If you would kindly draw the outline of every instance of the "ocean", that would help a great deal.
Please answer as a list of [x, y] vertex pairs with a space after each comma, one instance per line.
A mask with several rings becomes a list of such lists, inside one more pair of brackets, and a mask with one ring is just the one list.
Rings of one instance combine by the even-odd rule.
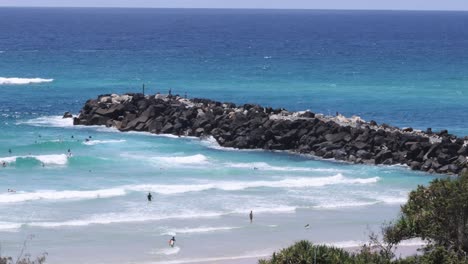
[[[281, 152], [249, 151], [222, 148], [212, 139], [181, 138], [141, 133], [122, 133], [105, 127], [73, 127], [72, 120], [60, 118], [66, 110], [76, 115], [87, 100], [106, 93], [140, 92], [144, 83], [147, 93], [166, 92], [238, 103], [251, 103], [333, 115], [337, 112], [400, 127], [446, 129], [459, 136], [468, 135], [468, 12], [278, 10], [27, 8], [0, 8], [0, 160], [8, 164], [0, 170], [0, 243], [2, 255], [18, 256], [25, 239], [30, 254], [48, 253], [48, 263], [247, 263], [301, 239], [347, 247], [359, 245], [372, 230], [378, 230], [381, 224], [395, 219], [409, 192], [420, 184], [426, 184], [438, 176], [408, 170], [405, 166], [376, 166], [356, 165]], [[168, 241], [173, 235], [177, 239], [175, 248], [168, 247]], [[150, 204], [146, 199], [148, 191], [154, 195]], [[253, 223], [248, 220], [251, 209], [254, 215]]]

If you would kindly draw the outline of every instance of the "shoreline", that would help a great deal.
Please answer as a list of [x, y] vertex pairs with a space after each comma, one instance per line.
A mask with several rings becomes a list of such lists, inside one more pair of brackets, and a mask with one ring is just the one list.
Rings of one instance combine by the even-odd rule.
[[[424, 172], [456, 175], [468, 169], [468, 137], [460, 138], [450, 134], [445, 130], [435, 133], [429, 128], [425, 132], [408, 128], [401, 129], [384, 124], [379, 125], [374, 121], [367, 122], [356, 116], [348, 118], [338, 114], [334, 117], [313, 113], [309, 111], [289, 112], [285, 109], [274, 109], [251, 104], [237, 106], [232, 103], [223, 103], [205, 99], [188, 99], [177, 96], [156, 94], [157, 95], [130, 94], [112, 95], [101, 95], [96, 99], [88, 100], [80, 112], [79, 116], [73, 119], [73, 125], [102, 125], [115, 128], [123, 132], [135, 131], [202, 138], [213, 137], [221, 147], [240, 149], [259, 149], [309, 155], [325, 160], [330, 159], [358, 164], [377, 165], [405, 165], [414, 170], [420, 170]], [[64, 118], [72, 118], [71, 113], [65, 113]]]

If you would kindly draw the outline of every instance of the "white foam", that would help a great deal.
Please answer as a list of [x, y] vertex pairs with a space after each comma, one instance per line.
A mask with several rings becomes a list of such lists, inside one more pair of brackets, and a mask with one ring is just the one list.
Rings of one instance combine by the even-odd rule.
[[18, 159], [22, 159], [29, 158], [35, 159], [46, 165], [63, 165], [67, 164], [68, 160], [68, 159], [67, 155], [63, 154], [54, 154], [50, 155], [34, 155], [20, 156], [0, 157], [0, 162], [15, 163]]
[[271, 252], [253, 253], [239, 256], [221, 257], [202, 258], [198, 258], [182, 259], [169, 261], [167, 260], [159, 262], [160, 261], [154, 262], [147, 262], [144, 264], [176, 264], [197, 263], [221, 263], [225, 261], [233, 261], [247, 259], [254, 259], [254, 260], [250, 262], [256, 263], [258, 258], [270, 256], [274, 250], [271, 250]]
[[[364, 245], [365, 244], [369, 244], [369, 242], [363, 241], [351, 240], [347, 240], [349, 241], [328, 242], [324, 243], [316, 243], [319, 244], [323, 244], [328, 246], [332, 246], [342, 248], [347, 248], [360, 247]], [[427, 242], [419, 238], [414, 238], [412, 239], [404, 240], [399, 243], [398, 246], [404, 246], [402, 247], [409, 246], [423, 246], [427, 244]]]
[[0, 233], [1, 231], [6, 232], [12, 232], [16, 231], [21, 228], [22, 224], [18, 223], [4, 222], [0, 222]]
[[393, 197], [395, 196], [385, 196], [381, 195], [383, 196], [377, 196], [374, 198], [382, 202], [389, 204], [404, 204], [407, 202], [408, 198], [407, 196]]
[[232, 147], [224, 147], [220, 146], [216, 140], [213, 136], [208, 136], [210, 137], [204, 138], [200, 141], [199, 142], [211, 149], [221, 150], [226, 151], [247, 152], [261, 152], [265, 150], [260, 149], [240, 149]]
[[73, 127], [73, 119], [71, 118], [64, 118], [61, 116], [46, 116], [37, 118], [29, 120], [17, 122], [17, 124], [25, 124], [35, 126], [39, 126], [44, 127], [42, 126], [53, 127]]
[[274, 206], [267, 206], [263, 207], [257, 206], [251, 207], [239, 208], [234, 210], [233, 213], [238, 214], [244, 214], [252, 209], [254, 213], [254, 214], [275, 213], [293, 213], [295, 212], [297, 208], [296, 207], [288, 206], [276, 205]]
[[146, 214], [124, 213], [120, 214], [112, 213], [92, 216], [91, 218], [71, 220], [60, 222], [36, 222], [28, 223], [29, 226], [32, 226], [48, 228], [69, 227], [86, 226], [98, 224], [114, 224], [125, 223], [144, 222], [164, 220], [171, 219], [186, 219], [207, 218], [211, 218], [218, 217], [222, 215], [221, 213], [209, 212], [187, 212], [183, 213], [171, 215], [164, 215], [160, 216], [152, 214]]
[[180, 248], [176, 246], [172, 247], [170, 247], [161, 249], [157, 249], [150, 252], [150, 254], [159, 255], [172, 255], [177, 254], [180, 250]]
[[107, 189], [91, 191], [68, 191], [70, 190], [62, 191], [48, 191], [26, 192], [20, 192], [12, 193], [0, 194], [0, 203], [16, 203], [29, 201], [44, 200], [80, 200], [87, 199], [106, 198], [125, 195], [127, 193], [122, 189], [116, 188], [114, 189]]
[[182, 234], [201, 233], [208, 233], [220, 231], [225, 231], [242, 228], [240, 227], [230, 227], [226, 226], [220, 227], [207, 227], [201, 226], [203, 227], [188, 228], [190, 227], [183, 228], [179, 228], [169, 229], [165, 232], [161, 234], [164, 235], [169, 235], [174, 236], [178, 234]]
[[339, 174], [327, 177], [291, 177], [276, 181], [221, 181], [198, 184], [163, 185], [157, 184], [149, 184], [126, 186], [127, 189], [135, 191], [149, 191], [162, 194], [175, 194], [204, 191], [212, 189], [215, 189], [227, 191], [238, 191], [250, 188], [260, 188], [264, 187], [273, 188], [296, 188], [319, 187], [328, 185], [345, 184], [370, 184], [378, 182], [380, 178], [379, 177], [367, 178], [348, 178], [339, 173]]
[[152, 159], [159, 163], [164, 163], [171, 166], [176, 165], [200, 164], [204, 164], [208, 163], [208, 161], [207, 157], [201, 154], [198, 154], [190, 156], [170, 157], [155, 157]]
[[351, 201], [341, 201], [339, 202], [325, 202], [321, 204], [314, 206], [314, 208], [327, 209], [339, 208], [358, 207], [367, 206], [377, 204], [380, 202], [371, 202]]
[[322, 244], [327, 246], [331, 246], [341, 248], [348, 248], [359, 247], [367, 243], [367, 242], [352, 240], [348, 240], [350, 241], [339, 241], [335, 242], [317, 243], [318, 244]]
[[93, 145], [104, 144], [119, 143], [126, 142], [126, 140], [89, 140], [91, 141], [87, 141], [83, 142], [83, 144], [88, 145]]
[[339, 172], [343, 170], [324, 168], [315, 168], [301, 167], [279, 166], [273, 166], [267, 163], [263, 162], [254, 162], [252, 163], [226, 163], [225, 166], [233, 168], [241, 168], [252, 169], [256, 168], [260, 170], [275, 171], [294, 171], [315, 172]]
[[15, 78], [17, 77], [10, 78], [0, 77], [0, 85], [19, 85], [30, 84], [45, 83], [52, 82], [54, 79], [33, 78]]

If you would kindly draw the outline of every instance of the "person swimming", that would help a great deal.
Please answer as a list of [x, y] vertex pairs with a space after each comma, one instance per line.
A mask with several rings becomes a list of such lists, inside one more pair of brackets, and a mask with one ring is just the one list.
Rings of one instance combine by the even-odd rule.
[[153, 201], [152, 200], [152, 194], [149, 192], [147, 196], [148, 203], [149, 202]]
[[174, 236], [169, 240], [169, 245], [172, 247], [174, 247], [175, 243], [176, 240]]
[[10, 155], [12, 152], [12, 150], [10, 149], [8, 151]]

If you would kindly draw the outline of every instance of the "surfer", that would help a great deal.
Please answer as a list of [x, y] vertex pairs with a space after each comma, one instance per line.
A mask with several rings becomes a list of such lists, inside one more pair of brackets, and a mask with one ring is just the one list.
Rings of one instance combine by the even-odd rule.
[[176, 240], [174, 236], [169, 240], [169, 244], [171, 247], [175, 247], [174, 246]]
[[12, 150], [10, 149], [8, 151], [10, 155], [12, 152]]
[[149, 192], [147, 196], [148, 202], [151, 202], [152, 200], [152, 194]]
[[16, 193], [16, 191], [12, 189], [8, 189], [8, 192], [11, 193]]
[[309, 223], [308, 225], [307, 223], [305, 226], [306, 229], [309, 229], [310, 227]]
[[5, 168], [7, 165], [8, 164], [4, 161], [2, 161], [2, 166]]
[[250, 221], [251, 224], [253, 221], [253, 211], [251, 210], [249, 215]]

